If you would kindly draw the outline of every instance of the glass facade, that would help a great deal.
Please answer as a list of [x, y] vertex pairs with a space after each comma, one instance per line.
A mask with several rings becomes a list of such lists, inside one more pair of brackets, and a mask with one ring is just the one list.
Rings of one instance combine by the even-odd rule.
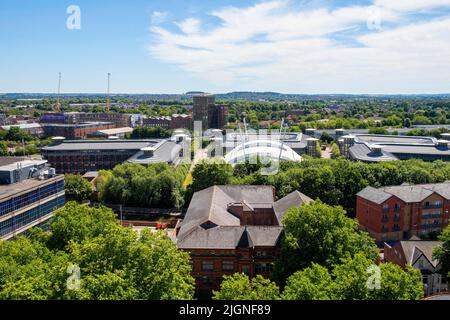
[[6, 236], [14, 231], [23, 227], [51, 213], [64, 205], [65, 201], [65, 196], [63, 195], [55, 199], [49, 201], [31, 209], [26, 211], [19, 215], [13, 217], [4, 221], [0, 222], [0, 237]]
[[40, 201], [48, 197], [58, 193], [64, 191], [64, 181], [62, 180], [51, 184], [41, 187], [35, 189], [29, 192], [0, 203], [0, 217]]

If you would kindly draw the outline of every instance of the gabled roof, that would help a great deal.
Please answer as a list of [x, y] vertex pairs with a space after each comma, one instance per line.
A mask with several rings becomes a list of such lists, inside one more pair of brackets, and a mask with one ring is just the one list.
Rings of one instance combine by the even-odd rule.
[[278, 244], [282, 231], [282, 226], [218, 226], [213, 228], [207, 229], [198, 226], [182, 238], [178, 237], [177, 242], [178, 249], [230, 249], [256, 247], [266, 247], [275, 246]]
[[278, 222], [281, 226], [282, 222], [282, 219], [287, 210], [291, 208], [300, 206], [302, 204], [306, 204], [312, 202], [313, 200], [299, 191], [293, 191], [293, 192], [289, 194], [283, 198], [275, 202], [273, 206]]
[[410, 240], [408, 241], [400, 241], [400, 246], [402, 250], [407, 263], [412, 265], [416, 262], [419, 257], [423, 255], [430, 263], [435, 269], [439, 265], [439, 261], [434, 259], [432, 253], [434, 248], [443, 244], [441, 241], [436, 241], [414, 240]]
[[368, 186], [361, 191], [357, 193], [357, 196], [359, 196], [365, 199], [375, 203], [380, 204], [384, 202], [391, 197], [392, 197], [392, 194], [386, 192], [381, 188], [379, 189]]
[[[177, 237], [177, 242], [180, 248], [207, 248], [211, 247], [222, 248], [234, 248], [238, 245], [264, 245], [271, 246], [277, 243], [282, 227], [278, 226], [241, 226], [241, 220], [228, 210], [229, 204], [240, 204], [250, 211], [256, 208], [272, 208], [279, 222], [288, 209], [313, 200], [296, 190], [287, 196], [275, 202], [274, 195], [274, 188], [270, 186], [226, 185], [228, 186], [213, 186], [195, 193], [194, 194], [184, 219], [180, 224], [180, 228]], [[211, 228], [202, 228], [201, 226], [208, 222], [216, 226]]]
[[364, 189], [357, 194], [359, 196], [375, 203], [380, 204], [388, 199], [392, 196], [395, 196], [403, 201], [407, 203], [421, 202], [430, 196], [435, 192], [445, 198], [450, 200], [450, 182], [445, 182], [443, 183], [415, 185], [409, 185], [391, 186], [378, 188], [374, 188], [369, 186]]

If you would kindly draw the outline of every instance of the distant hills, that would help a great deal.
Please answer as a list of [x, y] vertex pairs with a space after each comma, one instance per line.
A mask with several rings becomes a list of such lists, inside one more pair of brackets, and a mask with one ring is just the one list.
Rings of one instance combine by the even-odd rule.
[[[328, 94], [289, 94], [273, 92], [255, 92], [243, 91], [239, 92], [219, 93], [215, 95], [217, 100], [237, 100], [260, 101], [290, 101], [313, 100], [331, 100], [354, 99], [413, 99], [415, 98], [450, 99], [450, 93], [444, 94], [388, 95], [376, 95]], [[131, 99], [140, 101], [173, 100], [177, 100], [181, 101], [192, 100], [192, 96], [198, 94], [205, 94], [201, 91], [190, 91], [183, 94], [112, 94], [111, 96], [117, 98]], [[7, 93], [5, 94], [0, 94], [0, 100], [14, 100], [21, 99], [25, 100], [36, 99], [44, 99], [55, 98], [57, 94], [45, 93]], [[89, 98], [93, 99], [98, 98], [106, 98], [104, 93], [85, 94], [81, 93], [70, 93], [68, 94], [60, 94], [61, 98]]]

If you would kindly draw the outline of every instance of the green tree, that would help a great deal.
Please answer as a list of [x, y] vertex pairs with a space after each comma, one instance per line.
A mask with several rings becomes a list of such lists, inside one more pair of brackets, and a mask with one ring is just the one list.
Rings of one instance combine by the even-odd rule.
[[441, 246], [436, 247], [433, 251], [433, 258], [439, 260], [442, 266], [442, 274], [445, 278], [446, 275], [449, 279], [450, 277], [450, 226], [447, 226], [439, 237], [439, 239], [443, 242]]
[[285, 288], [282, 295], [282, 300], [329, 300], [333, 298], [333, 294], [330, 287], [332, 280], [331, 276], [327, 268], [321, 266], [315, 263], [313, 263], [311, 267], [306, 268], [301, 271], [296, 272], [288, 278]]
[[259, 275], [250, 280], [248, 276], [243, 274], [236, 273], [229, 276], [224, 276], [224, 279], [221, 284], [219, 291], [213, 291], [213, 300], [275, 300], [279, 299], [279, 287], [268, 279], [266, 279]]
[[73, 200], [80, 201], [89, 200], [91, 197], [93, 192], [91, 184], [85, 179], [82, 176], [73, 174], [66, 174], [65, 177], [65, 187], [66, 197]]
[[6, 142], [4, 141], [0, 141], [0, 156], [8, 156], [9, 154], [8, 150], [8, 146]]
[[278, 279], [283, 283], [286, 278], [298, 270], [311, 266], [312, 263], [316, 263], [330, 269], [334, 265], [339, 263], [341, 259], [348, 256], [352, 257], [360, 252], [372, 260], [376, 258], [378, 251], [374, 241], [367, 233], [360, 232], [357, 228], [358, 224], [356, 220], [348, 218], [342, 207], [326, 205], [320, 201], [315, 202], [295, 208], [290, 209], [283, 218], [284, 230], [285, 235], [282, 241], [282, 252], [281, 256], [275, 263], [275, 273]]
[[409, 267], [404, 270], [398, 266], [390, 263], [383, 263], [378, 266], [374, 264], [373, 260], [369, 259], [362, 254], [358, 253], [353, 258], [347, 257], [341, 260], [339, 264], [335, 265], [331, 271], [326, 268], [316, 264], [301, 271], [298, 271], [288, 278], [286, 286], [282, 295], [282, 299], [301, 300], [325, 300], [329, 299], [338, 300], [417, 300], [422, 298], [424, 293], [419, 270]]
[[196, 165], [192, 173], [193, 178], [193, 182], [191, 186], [193, 192], [199, 191], [214, 185], [224, 185], [229, 184], [233, 175], [233, 168], [230, 164], [223, 162], [209, 162], [204, 160]]
[[[40, 229], [34, 229], [29, 237], [20, 236], [16, 241], [0, 242], [0, 299], [104, 299], [113, 300], [131, 299], [148, 300], [171, 299], [193, 299], [194, 281], [190, 275], [191, 269], [189, 256], [186, 252], [179, 250], [164, 232], [153, 232], [147, 229], [138, 234], [131, 228], [126, 228], [119, 225], [110, 209], [104, 208], [90, 208], [72, 202], [57, 212], [48, 232]], [[81, 276], [78, 288], [71, 288], [67, 286], [69, 266], [78, 266]]]

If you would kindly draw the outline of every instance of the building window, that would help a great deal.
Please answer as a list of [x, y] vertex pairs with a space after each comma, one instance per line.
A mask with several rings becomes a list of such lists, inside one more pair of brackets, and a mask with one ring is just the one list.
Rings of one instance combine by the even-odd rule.
[[202, 261], [202, 271], [214, 271], [214, 261], [209, 260], [206, 260]]
[[383, 210], [384, 212], [388, 212], [389, 210], [389, 204], [383, 204]]
[[243, 265], [242, 268], [242, 272], [247, 275], [249, 274], [249, 270], [250, 270], [248, 265]]
[[255, 266], [255, 273], [260, 274], [270, 273], [273, 271], [273, 267], [272, 263], [256, 263]]
[[419, 260], [418, 263], [418, 265], [419, 269], [423, 269], [424, 267], [424, 265], [423, 260]]
[[266, 257], [267, 255], [266, 251], [257, 251], [256, 254], [257, 257]]
[[234, 271], [234, 262], [232, 261], [223, 261], [222, 264], [222, 271], [228, 271], [226, 272], [233, 271]]

